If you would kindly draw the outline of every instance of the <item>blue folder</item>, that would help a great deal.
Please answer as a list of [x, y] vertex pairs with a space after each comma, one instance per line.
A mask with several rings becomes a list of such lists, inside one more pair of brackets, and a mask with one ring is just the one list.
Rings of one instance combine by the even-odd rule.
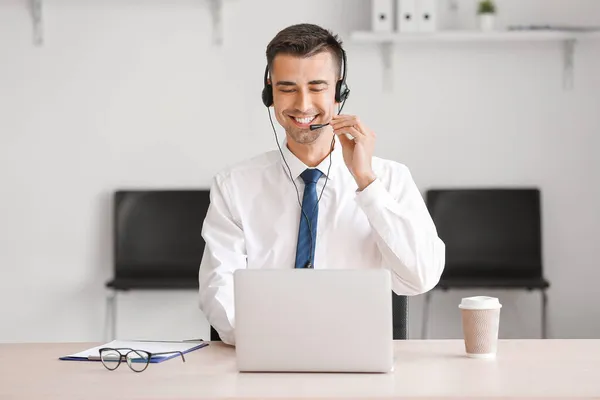
[[[129, 344], [133, 343], [133, 345], [125, 346], [115, 346], [111, 345], [114, 341], [103, 345], [94, 347], [84, 351], [70, 355], [59, 357], [59, 360], [70, 361], [101, 361], [97, 349], [103, 347], [119, 347], [117, 348], [128, 347], [134, 349], [147, 351], [151, 353], [156, 352], [180, 351], [181, 353], [186, 354], [209, 345], [205, 342], [187, 342], [149, 341], [128, 341]], [[149, 362], [152, 363], [159, 363], [179, 356], [179, 354], [175, 352], [176, 353], [156, 356], [152, 356]], [[164, 347], [159, 351], [153, 351], [149, 348], [159, 346]], [[181, 345], [186, 345], [183, 349]]]

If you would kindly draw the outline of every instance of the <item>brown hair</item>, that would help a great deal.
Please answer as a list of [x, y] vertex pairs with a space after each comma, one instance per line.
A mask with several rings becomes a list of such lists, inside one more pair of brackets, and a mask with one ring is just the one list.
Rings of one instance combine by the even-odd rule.
[[331, 52], [337, 65], [338, 79], [341, 75], [341, 68], [343, 55], [342, 42], [339, 38], [330, 31], [316, 25], [303, 23], [305, 24], [300, 24], [292, 25], [278, 32], [268, 45], [266, 51], [267, 65], [270, 72], [272, 69], [272, 64], [274, 59], [277, 54], [286, 54], [295, 55], [301, 57], [309, 57], [321, 52], [326, 51]]

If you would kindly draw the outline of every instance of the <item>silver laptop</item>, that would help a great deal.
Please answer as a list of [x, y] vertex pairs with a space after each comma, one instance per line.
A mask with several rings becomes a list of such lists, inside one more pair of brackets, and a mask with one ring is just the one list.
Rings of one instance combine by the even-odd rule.
[[286, 372], [390, 372], [393, 368], [392, 290], [390, 272], [382, 269], [365, 270], [305, 269], [280, 270], [274, 269], [245, 269], [234, 272], [236, 356], [238, 371]]

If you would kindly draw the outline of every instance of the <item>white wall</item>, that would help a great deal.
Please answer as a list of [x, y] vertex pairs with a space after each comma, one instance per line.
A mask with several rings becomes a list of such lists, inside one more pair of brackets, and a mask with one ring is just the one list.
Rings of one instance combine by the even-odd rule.
[[[110, 192], [121, 187], [206, 187], [214, 173], [226, 165], [275, 146], [265, 109], [260, 102], [265, 45], [279, 29], [296, 22], [316, 22], [343, 35], [349, 58], [349, 83], [353, 92], [344, 111], [357, 114], [378, 133], [377, 155], [398, 160], [410, 166], [419, 187], [474, 185], [539, 185], [543, 191], [546, 274], [553, 284], [550, 293], [550, 328], [552, 337], [600, 337], [600, 310], [590, 301], [600, 277], [595, 249], [600, 223], [600, 163], [596, 155], [600, 146], [600, 40], [577, 45], [575, 87], [571, 92], [562, 90], [562, 55], [559, 43], [469, 43], [396, 46], [393, 90], [384, 91], [382, 85], [378, 48], [349, 42], [349, 31], [369, 28], [369, 0], [252, 1], [234, 0], [225, 2], [225, 45], [213, 47], [208, 3], [200, 0], [45, 0], [45, 46], [33, 47], [26, 0], [2, 0], [0, 6], [0, 240], [0, 341], [94, 341], [103, 339], [105, 283], [111, 275], [110, 240]], [[125, 294], [119, 304], [119, 337], [175, 338], [208, 337], [207, 323], [196, 307], [196, 293], [149, 293]], [[600, 2], [592, 0], [501, 0], [500, 23], [575, 23], [600, 25]], [[502, 337], [536, 337], [539, 332], [539, 300], [535, 294], [491, 292], [504, 302]], [[467, 291], [433, 296], [431, 337], [460, 337], [456, 304]], [[456, 18], [445, 14], [444, 27], [473, 27], [472, 1], [460, 1]], [[421, 295], [411, 302], [411, 336], [420, 334]]]

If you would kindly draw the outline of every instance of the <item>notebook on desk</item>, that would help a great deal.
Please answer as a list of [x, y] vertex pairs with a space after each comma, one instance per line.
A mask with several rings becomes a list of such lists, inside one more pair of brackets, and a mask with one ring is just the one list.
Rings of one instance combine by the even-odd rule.
[[143, 350], [150, 353], [166, 353], [175, 352], [171, 354], [150, 357], [150, 363], [158, 363], [179, 356], [178, 352], [185, 354], [198, 349], [208, 346], [208, 343], [201, 341], [142, 341], [144, 340], [130, 341], [115, 340], [80, 352], [65, 356], [59, 357], [60, 360], [75, 361], [100, 361], [99, 349], [104, 348], [128, 348], [136, 350]]

